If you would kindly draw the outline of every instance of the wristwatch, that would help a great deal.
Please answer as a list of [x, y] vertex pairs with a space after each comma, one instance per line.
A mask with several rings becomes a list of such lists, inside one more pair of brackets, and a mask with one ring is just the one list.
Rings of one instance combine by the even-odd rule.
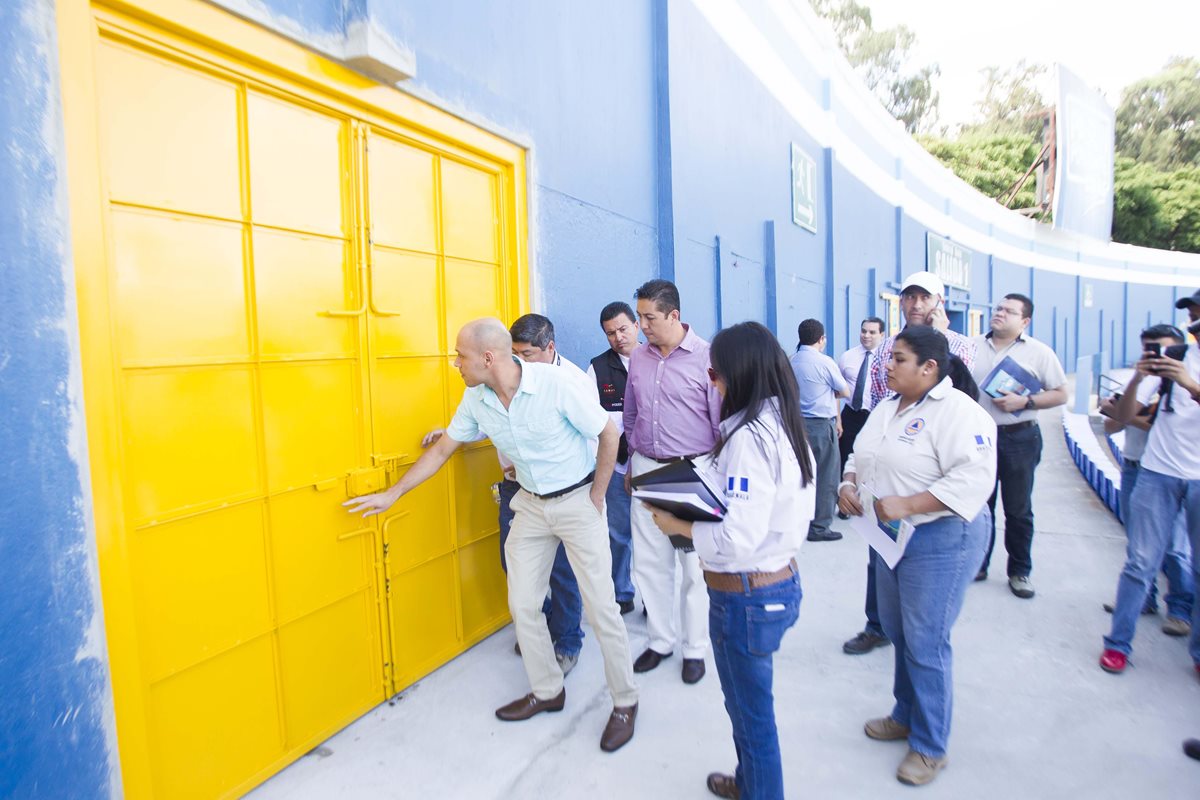
[[1027, 397], [1027, 399], [1024, 408], [1026, 410], [1036, 410], [1034, 399], [1032, 395]]

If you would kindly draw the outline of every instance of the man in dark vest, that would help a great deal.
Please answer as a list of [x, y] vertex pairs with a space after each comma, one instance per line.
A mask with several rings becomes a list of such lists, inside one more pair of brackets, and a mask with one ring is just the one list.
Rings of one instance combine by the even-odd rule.
[[601, 404], [620, 432], [615, 479], [610, 481], [606, 496], [606, 503], [612, 562], [612, 576], [618, 602], [622, 615], [634, 610], [634, 588], [631, 578], [632, 539], [630, 517], [631, 498], [625, 489], [623, 477], [628, 468], [628, 445], [623, 429], [623, 406], [630, 353], [638, 346], [638, 328], [633, 310], [627, 303], [618, 301], [607, 304], [601, 311], [600, 323], [611, 348], [591, 360], [587, 375], [596, 382]]

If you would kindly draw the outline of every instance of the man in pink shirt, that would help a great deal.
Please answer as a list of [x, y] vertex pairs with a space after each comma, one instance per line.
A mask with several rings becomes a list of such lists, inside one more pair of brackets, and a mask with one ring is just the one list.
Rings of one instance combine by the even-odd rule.
[[[715, 444], [720, 420], [720, 397], [709, 379], [709, 343], [681, 322], [679, 292], [674, 284], [665, 280], [652, 280], [642, 285], [635, 294], [640, 327], [648, 342], [631, 352], [624, 404], [624, 427], [630, 453], [630, 467], [626, 480], [672, 462], [709, 453]], [[675, 549], [654, 523], [650, 512], [636, 501], [631, 510], [634, 579], [643, 597], [648, 623], [649, 640], [647, 648], [634, 663], [634, 672], [648, 672], [672, 654], [679, 637], [674, 618], [676, 563], [682, 571], [681, 647], [683, 656], [682, 677], [685, 683], [697, 683], [705, 674], [704, 658], [708, 648], [708, 598], [697, 553]]]

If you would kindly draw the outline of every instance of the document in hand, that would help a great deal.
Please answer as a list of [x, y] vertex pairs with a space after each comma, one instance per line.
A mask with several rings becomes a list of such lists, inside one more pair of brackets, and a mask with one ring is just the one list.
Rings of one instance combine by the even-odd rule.
[[[706, 477], [691, 460], [681, 460], [632, 478], [633, 498], [670, 512], [680, 518], [689, 521], [720, 521], [727, 510], [722, 494]], [[694, 549], [690, 540], [685, 537], [671, 536], [672, 544], [678, 549], [690, 551]]]
[[1001, 397], [1003, 392], [1009, 392], [1023, 396], [1027, 396], [1042, 391], [1042, 384], [1034, 375], [1014, 361], [1010, 356], [1006, 356], [994, 368], [985, 379], [982, 386], [983, 391], [990, 396], [996, 398]]
[[874, 491], [868, 486], [864, 484], [859, 486], [864, 515], [851, 517], [851, 525], [892, 569], [898, 564], [914, 531], [914, 526], [907, 520], [897, 520], [887, 523], [880, 522], [875, 514], [874, 504], [877, 497]]

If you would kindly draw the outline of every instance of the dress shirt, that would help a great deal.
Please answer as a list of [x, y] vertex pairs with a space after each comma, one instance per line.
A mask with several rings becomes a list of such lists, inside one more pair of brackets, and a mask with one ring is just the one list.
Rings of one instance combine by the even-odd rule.
[[791, 356], [790, 363], [798, 384], [801, 411], [803, 416], [808, 417], [829, 419], [837, 416], [838, 410], [837, 394], [847, 391], [847, 385], [833, 359], [812, 346], [803, 345]]
[[624, 403], [624, 429], [630, 450], [651, 458], [663, 459], [710, 452], [719, 432], [721, 399], [708, 376], [710, 344], [684, 325], [685, 335], [680, 345], [664, 358], [658, 349], [647, 343], [639, 346], [631, 353]]
[[[613, 411], [611, 412], [606, 412], [614, 424], [619, 435], [624, 433], [624, 411]], [[596, 382], [596, 375], [594, 367], [589, 363], [586, 376], [591, 386], [597, 390], [597, 399], [599, 399], [598, 388]], [[614, 468], [616, 473], [622, 475], [626, 473], [628, 469], [628, 464], [623, 464], [618, 461]], [[630, 361], [630, 357], [617, 353], [618, 357], [628, 373]]]
[[973, 341], [976, 347], [975, 361], [971, 368], [972, 375], [980, 388], [979, 402], [989, 413], [999, 426], [1014, 424], [1037, 419], [1037, 409], [1020, 409], [1014, 413], [1005, 412], [995, 405], [993, 398], [983, 391], [985, 380], [999, 363], [1007, 356], [1036, 377], [1045, 390], [1057, 389], [1065, 384], [1066, 377], [1062, 366], [1053, 350], [1041, 342], [1022, 334], [1004, 348], [996, 349], [991, 332], [975, 337]]
[[[891, 394], [886, 382], [886, 366], [890, 362], [895, 336], [887, 338], [876, 351], [876, 355], [870, 369], [870, 408], [875, 408], [881, 400]], [[973, 366], [975, 355], [975, 344], [971, 339], [951, 330], [940, 331], [945, 335], [948, 341], [950, 353], [961, 359], [969, 369]]]
[[[710, 472], [725, 490], [727, 512], [720, 522], [699, 522], [692, 524], [693, 542], [704, 568], [717, 572], [773, 572], [786, 566], [798, 553], [815, 510], [815, 479], [802, 488], [800, 467], [780, 422], [777, 399], [772, 399], [762, 410], [758, 419], [734, 432], [727, 440]], [[738, 414], [720, 424], [721, 432], [727, 436], [743, 415]], [[810, 450], [810, 464], [814, 461]]]
[[[1191, 481], [1200, 480], [1200, 447], [1197, 443], [1196, 433], [1200, 430], [1200, 404], [1185, 390], [1174, 384], [1170, 394], [1171, 411], [1166, 411], [1161, 400], [1159, 410], [1151, 427], [1145, 449], [1140, 462], [1142, 467], [1158, 473]], [[1137, 399], [1143, 406], [1152, 403], [1159, 389], [1160, 379], [1154, 376], [1147, 376], [1139, 383]], [[1193, 380], [1200, 381], [1200, 344], [1191, 344], [1187, 349], [1184, 365]]]
[[837, 360], [838, 368], [849, 386], [854, 387], [862, 362], [869, 351], [860, 344], [845, 351]]
[[864, 484], [874, 490], [877, 497], [915, 495], [928, 490], [950, 509], [911, 516], [908, 521], [917, 525], [953, 514], [970, 521], [980, 512], [995, 487], [996, 465], [995, 447], [996, 425], [989, 415], [970, 397], [955, 389], [948, 376], [931, 389], [924, 398], [899, 412], [899, 396], [886, 399], [873, 410], [856, 440], [854, 451], [847, 461], [844, 474], [855, 473], [860, 487]]
[[596, 460], [593, 441], [601, 433], [609, 419], [600, 406], [594, 389], [589, 391], [582, 373], [575, 374], [548, 364], [522, 362], [514, 358], [522, 370], [520, 383], [507, 410], [493, 390], [482, 384], [467, 388], [446, 433], [457, 442], [473, 442], [482, 432], [514, 466], [518, 482], [528, 491], [543, 495], [575, 484], [595, 469]]
[[[588, 383], [592, 392], [599, 403], [599, 396], [594, 379], [588, 382], [587, 377], [574, 363], [560, 354], [556, 353], [556, 358], [552, 365], [565, 368], [568, 373], [574, 377], [578, 377]], [[512, 462], [497, 448], [497, 458], [503, 472], [508, 473], [513, 466]], [[591, 440], [590, 445], [593, 458], [598, 448], [597, 440]], [[488, 438], [486, 434], [481, 432], [476, 436], [477, 440]]]

